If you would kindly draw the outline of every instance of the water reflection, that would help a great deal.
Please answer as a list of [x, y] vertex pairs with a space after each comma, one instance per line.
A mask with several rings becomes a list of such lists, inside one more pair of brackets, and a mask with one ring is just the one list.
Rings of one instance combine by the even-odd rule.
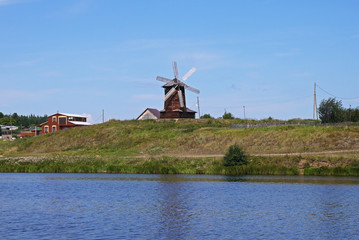
[[0, 174], [0, 184], [1, 188], [0, 201], [0, 239], [174, 239], [345, 239], [357, 239], [357, 227], [359, 223], [359, 197], [359, 178], [308, 177], [302, 176], [241, 176], [175, 175], [97, 174]]
[[161, 176], [159, 179], [158, 187], [156, 190], [158, 191], [160, 214], [158, 221], [159, 225], [159, 230], [160, 238], [171, 239], [178, 239], [182, 238], [187, 233], [190, 226], [189, 221], [190, 223], [191, 217], [190, 208], [187, 201], [188, 197], [188, 190], [184, 181], [177, 181], [177, 177], [169, 176]]
[[73, 179], [71, 180], [105, 181], [155, 181], [178, 182], [241, 182], [264, 183], [275, 183], [298, 184], [336, 184], [355, 185], [359, 184], [359, 177], [331, 177], [323, 176], [325, 177], [317, 176], [233, 176], [211, 175], [160, 175], [152, 174], [154, 175], [140, 174], [63, 174], [60, 176], [53, 176], [43, 177], [49, 180], [66, 180]]

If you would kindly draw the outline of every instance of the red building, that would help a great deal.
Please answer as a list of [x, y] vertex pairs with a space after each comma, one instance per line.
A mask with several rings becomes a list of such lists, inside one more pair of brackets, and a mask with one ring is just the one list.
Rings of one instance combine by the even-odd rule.
[[39, 127], [32, 127], [27, 131], [21, 131], [20, 138], [30, 137], [40, 135], [41, 133], [41, 128]]
[[56, 114], [51, 115], [48, 117], [48, 121], [40, 125], [42, 130], [40, 134], [45, 134], [54, 132], [65, 129], [74, 128], [72, 127], [86, 126], [91, 125], [91, 124], [87, 122], [87, 117], [83, 115], [73, 114], [60, 113], [56, 113]]

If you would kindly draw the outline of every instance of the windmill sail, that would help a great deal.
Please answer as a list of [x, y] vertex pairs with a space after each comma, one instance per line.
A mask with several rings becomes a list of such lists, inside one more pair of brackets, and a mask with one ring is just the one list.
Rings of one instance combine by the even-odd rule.
[[180, 90], [178, 90], [178, 95], [179, 97], [180, 107], [182, 107], [183, 109], [184, 105], [184, 99], [182, 93], [182, 91]]
[[170, 79], [162, 77], [158, 76], [157, 75], [156, 80], [168, 83], [169, 82], [173, 80]]
[[190, 69], [183, 77], [182, 80], [185, 81], [196, 71], [196, 68], [194, 68]]
[[195, 93], [199, 94], [201, 92], [199, 90], [191, 87], [187, 85], [182, 82], [181, 81], [181, 85], [185, 87], [183, 88], [185, 88]]
[[163, 100], [166, 101], [176, 90], [174, 86], [173, 88], [168, 91]]
[[179, 80], [177, 79], [179, 79], [178, 68], [177, 69], [177, 64], [175, 61], [172, 63], [173, 66], [174, 75], [175, 79]]

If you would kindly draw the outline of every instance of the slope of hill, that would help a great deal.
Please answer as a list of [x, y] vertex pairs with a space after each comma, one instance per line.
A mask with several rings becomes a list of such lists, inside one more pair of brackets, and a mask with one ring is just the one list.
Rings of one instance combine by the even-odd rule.
[[102, 124], [60, 131], [50, 134], [24, 139], [20, 139], [13, 142], [1, 142], [0, 147], [0, 154], [4, 158], [24, 156], [65, 156], [87, 157], [94, 156], [110, 159], [126, 158], [131, 159], [163, 159], [163, 157], [198, 159], [211, 158], [218, 162], [230, 145], [237, 143], [260, 164], [271, 164], [302, 169], [309, 164], [316, 167], [329, 166], [346, 166], [356, 164], [358, 158], [359, 144], [359, 126], [326, 126], [288, 125], [272, 127], [263, 127], [239, 129], [232, 129], [232, 124], [244, 123], [239, 120], [227, 120], [211, 119], [191, 120], [176, 120], [117, 121], [113, 120]]

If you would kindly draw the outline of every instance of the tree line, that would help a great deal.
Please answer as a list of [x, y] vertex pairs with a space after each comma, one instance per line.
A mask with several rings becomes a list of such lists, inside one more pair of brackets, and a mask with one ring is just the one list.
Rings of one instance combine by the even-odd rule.
[[[319, 117], [322, 123], [330, 123], [351, 122], [359, 122], [359, 107], [353, 108], [344, 108], [342, 102], [343, 101], [337, 100], [334, 98], [328, 98], [330, 99], [326, 99], [322, 100], [320, 104], [318, 109]], [[224, 119], [235, 119], [234, 115], [229, 112], [225, 112], [222, 117]], [[209, 118], [214, 118], [209, 114], [205, 114], [200, 117], [200, 118], [204, 119]], [[268, 119], [272, 119], [270, 116]]]
[[21, 128], [28, 128], [32, 126], [38, 125], [47, 121], [47, 115], [41, 116], [37, 116], [33, 114], [27, 116], [25, 115], [18, 115], [17, 113], [9, 114], [4, 114], [0, 111], [0, 125], [4, 125], [11, 126], [9, 125], [16, 126], [17, 126]]
[[354, 108], [344, 108], [341, 101], [334, 98], [330, 98], [321, 101], [318, 111], [319, 113], [319, 117], [322, 123], [330, 123], [351, 122], [359, 122], [359, 109], [358, 107]]

